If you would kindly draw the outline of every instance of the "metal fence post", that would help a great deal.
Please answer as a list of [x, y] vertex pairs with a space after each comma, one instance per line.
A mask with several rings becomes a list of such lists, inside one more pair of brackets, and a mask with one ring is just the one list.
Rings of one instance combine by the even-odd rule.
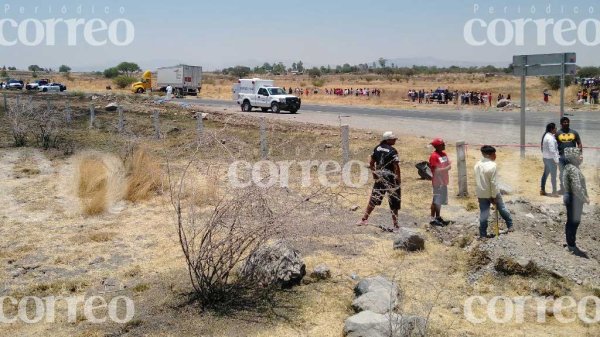
[[266, 132], [266, 122], [264, 117], [260, 118], [260, 143], [261, 159], [266, 160], [268, 156], [268, 148]]
[[155, 139], [160, 139], [160, 133], [159, 116], [159, 112], [157, 109], [153, 114], [154, 127], [155, 131]]
[[66, 104], [66, 109], [65, 107], [66, 113], [66, 123], [70, 125], [72, 121], [72, 118], [70, 106], [70, 102], [68, 98], [67, 97]]
[[9, 110], [7, 100], [7, 94], [5, 93], [3, 93], [4, 105], [5, 114], [7, 114]]
[[119, 104], [117, 108], [118, 110], [118, 132], [121, 133], [124, 131], [124, 120], [123, 109], [121, 105]]
[[458, 176], [458, 185], [459, 191], [458, 196], [464, 197], [468, 196], [467, 171], [466, 158], [466, 145], [464, 141], [460, 141], [456, 143], [457, 158]]
[[93, 128], [94, 127], [95, 119], [95, 108], [93, 103], [91, 104], [90, 105], [90, 123], [89, 128]]
[[196, 114], [197, 118], [197, 124], [196, 128], [197, 134], [197, 138], [200, 140], [202, 137], [204, 132], [204, 128], [203, 121], [202, 113], [199, 112]]
[[343, 159], [343, 163], [346, 164], [348, 163], [350, 159], [349, 138], [349, 125], [342, 125], [341, 128], [341, 137], [342, 147]]

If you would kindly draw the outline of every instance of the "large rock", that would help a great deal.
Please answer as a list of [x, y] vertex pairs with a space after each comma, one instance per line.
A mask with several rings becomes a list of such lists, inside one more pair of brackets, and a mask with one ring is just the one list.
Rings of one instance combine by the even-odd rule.
[[396, 307], [398, 305], [400, 292], [397, 284], [381, 276], [375, 276], [377, 277], [368, 278], [361, 280], [356, 286], [354, 290], [356, 297], [352, 304], [353, 309], [357, 312], [365, 311], [369, 311], [381, 314], [392, 312]]
[[397, 297], [399, 293], [398, 290], [398, 285], [394, 282], [393, 282], [382, 276], [377, 276], [363, 279], [355, 286], [354, 291], [356, 296], [358, 297], [367, 293], [381, 291], [390, 293]]
[[417, 231], [409, 229], [402, 228], [394, 241], [393, 248], [395, 249], [399, 249], [411, 252], [415, 251], [424, 250], [425, 248], [425, 242], [423, 238]]
[[278, 241], [273, 243], [264, 245], [255, 251], [246, 261], [241, 271], [241, 275], [264, 286], [268, 286], [275, 285], [284, 288], [288, 288], [300, 284], [302, 279], [306, 274], [306, 267], [299, 252], [289, 246], [289, 244], [283, 241]]
[[406, 315], [402, 316], [398, 314], [388, 314], [384, 315], [368, 311], [364, 311], [350, 317], [345, 321], [344, 330], [344, 336], [351, 337], [397, 337], [424, 336], [426, 328], [426, 321], [423, 317]]
[[352, 307], [355, 312], [369, 311], [380, 314], [384, 314], [393, 311], [396, 307], [398, 303], [397, 296], [393, 296], [395, 291], [386, 290], [379, 290], [377, 291], [373, 291], [362, 295], [355, 299], [352, 303]]

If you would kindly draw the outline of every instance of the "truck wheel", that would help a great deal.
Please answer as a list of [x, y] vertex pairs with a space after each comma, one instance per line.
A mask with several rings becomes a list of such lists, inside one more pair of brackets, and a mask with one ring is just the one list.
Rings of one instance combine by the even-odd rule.
[[271, 105], [271, 108], [272, 112], [276, 113], [280, 113], [280, 108], [278, 103], [277, 102], [273, 102]]
[[46, 92], [49, 90], [47, 88], [43, 88], [42, 91], [42, 92]]
[[296, 114], [298, 110], [296, 109], [291, 109], [290, 112], [292, 114]]
[[252, 106], [251, 106], [249, 101], [244, 101], [241, 107], [243, 112], [251, 112], [252, 108]]
[[144, 93], [144, 89], [142, 88], [138, 88], [136, 91], [136, 93], [140, 94]]
[[264, 112], [266, 112], [270, 109], [268, 108], [263, 107], [262, 109], [261, 107], [261, 111]]

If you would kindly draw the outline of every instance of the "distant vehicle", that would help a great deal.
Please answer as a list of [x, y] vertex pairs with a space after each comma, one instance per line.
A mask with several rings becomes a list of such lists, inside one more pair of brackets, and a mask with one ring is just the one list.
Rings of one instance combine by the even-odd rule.
[[39, 79], [41, 80], [37, 80], [30, 83], [27, 83], [25, 87], [26, 90], [36, 90], [42, 85], [46, 85], [51, 82], [50, 81], [49, 79]]
[[432, 93], [430, 97], [431, 102], [432, 101], [437, 102], [440, 104], [445, 104], [449, 101], [451, 101], [453, 97], [453, 93], [446, 89], [438, 89]]
[[255, 107], [259, 107], [264, 112], [271, 110], [276, 113], [283, 111], [288, 111], [295, 114], [301, 107], [301, 99], [295, 96], [287, 94], [287, 92], [281, 88], [274, 86], [274, 80], [264, 80], [257, 78], [253, 79], [240, 79], [232, 88], [233, 94], [233, 98], [241, 107], [242, 111], [249, 112]]
[[41, 85], [38, 87], [38, 91], [43, 92], [61, 92], [66, 90], [66, 86], [60, 83], [49, 83], [45, 85]]
[[[202, 82], [202, 67], [198, 66], [180, 65], [179, 66], [159, 68], [157, 70], [157, 81], [156, 86], [159, 91], [164, 92], [169, 85], [173, 88], [173, 92], [176, 97], [182, 97], [188, 95], [196, 97], [201, 90]], [[143, 93], [152, 89], [152, 73], [149, 71], [145, 71], [141, 81], [132, 84], [131, 90], [136, 93]]]
[[13, 90], [22, 90], [24, 86], [24, 85], [23, 81], [11, 79], [6, 84], [6, 89]]

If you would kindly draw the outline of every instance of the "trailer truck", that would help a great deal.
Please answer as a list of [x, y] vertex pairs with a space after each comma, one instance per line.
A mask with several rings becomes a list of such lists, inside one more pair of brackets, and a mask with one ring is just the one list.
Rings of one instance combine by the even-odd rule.
[[158, 68], [156, 75], [156, 82], [155, 87], [152, 82], [152, 73], [149, 71], [144, 72], [141, 82], [132, 83], [132, 91], [136, 93], [143, 93], [147, 91], [156, 90], [164, 92], [169, 85], [173, 88], [173, 93], [178, 97], [182, 97], [186, 95], [197, 96], [201, 89], [202, 79], [202, 67], [198, 66], [180, 65], [179, 66]]

